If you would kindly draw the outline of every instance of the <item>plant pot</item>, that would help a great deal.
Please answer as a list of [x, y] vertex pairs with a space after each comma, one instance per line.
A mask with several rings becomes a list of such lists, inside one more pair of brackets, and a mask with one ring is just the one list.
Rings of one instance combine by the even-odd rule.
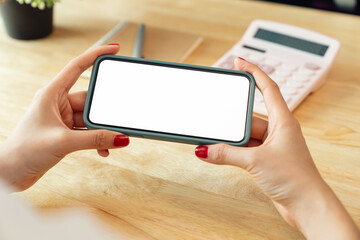
[[28, 4], [20, 4], [15, 0], [7, 0], [1, 4], [1, 11], [2, 15], [5, 25], [7, 31], [10, 37], [17, 39], [28, 40], [42, 38], [48, 35], [52, 32], [53, 28], [53, 7], [42, 10], [32, 7]]

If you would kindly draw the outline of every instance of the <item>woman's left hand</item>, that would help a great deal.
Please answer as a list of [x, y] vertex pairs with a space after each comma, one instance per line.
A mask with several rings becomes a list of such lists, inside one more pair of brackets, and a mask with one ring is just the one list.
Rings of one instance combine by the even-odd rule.
[[55, 165], [66, 155], [74, 151], [86, 149], [98, 149], [98, 153], [102, 156], [106, 157], [109, 153], [107, 149], [127, 146], [129, 143], [129, 137], [115, 132], [104, 130], [84, 130], [85, 127], [82, 116], [86, 97], [86, 92], [68, 93], [79, 77], [81, 73], [91, 66], [99, 55], [114, 54], [119, 51], [119, 45], [106, 45], [91, 50], [74, 59], [56, 76], [54, 80], [37, 92], [32, 102], [25, 115], [19, 123], [16, 128], [6, 141], [0, 145], [0, 177], [18, 189], [23, 190], [29, 188], [51, 168]]

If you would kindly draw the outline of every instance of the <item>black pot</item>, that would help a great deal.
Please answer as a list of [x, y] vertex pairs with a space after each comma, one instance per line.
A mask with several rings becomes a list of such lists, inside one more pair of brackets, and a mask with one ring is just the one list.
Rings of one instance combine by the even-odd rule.
[[1, 11], [8, 34], [15, 39], [19, 39], [28, 40], [42, 38], [48, 35], [52, 32], [53, 28], [53, 7], [42, 10], [32, 7], [28, 4], [20, 4], [15, 0], [6, 0], [5, 2], [0, 4], [1, 6]]

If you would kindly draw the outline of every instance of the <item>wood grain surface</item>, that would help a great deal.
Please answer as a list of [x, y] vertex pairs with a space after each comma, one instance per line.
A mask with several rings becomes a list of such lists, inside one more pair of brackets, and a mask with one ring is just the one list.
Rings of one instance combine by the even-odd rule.
[[[188, 63], [210, 66], [242, 36], [250, 22], [255, 19], [264, 19], [284, 22], [317, 31], [338, 39], [342, 46], [324, 86], [305, 100], [294, 112], [295, 117], [300, 121], [305, 137], [315, 162], [322, 175], [342, 201], [360, 227], [360, 30], [360, 17], [255, 1], [215, 0], [186, 0], [178, 1], [156, 0], [90, 0], [82, 1], [62, 0], [55, 8], [55, 30], [48, 38], [34, 41], [19, 41], [8, 37], [2, 23], [0, 30], [0, 141], [7, 139], [29, 105], [37, 89], [48, 83], [67, 62], [85, 50], [119, 21], [143, 22], [152, 27], [180, 31], [201, 36], [205, 39], [200, 48], [188, 59]], [[256, 185], [245, 171], [235, 167], [210, 165], [200, 161], [193, 155], [195, 146], [157, 141], [131, 138], [130, 146], [120, 150], [113, 150], [108, 158], [101, 158], [93, 151], [83, 151], [71, 154], [52, 169], [33, 187], [17, 195], [27, 200], [46, 215], [69, 208], [79, 207], [97, 217], [103, 225], [120, 236], [124, 236], [130, 239], [165, 239], [169, 240], [206, 239], [303, 239], [302, 235], [284, 222], [270, 201]], [[72, 91], [87, 90], [88, 81], [80, 78]]]

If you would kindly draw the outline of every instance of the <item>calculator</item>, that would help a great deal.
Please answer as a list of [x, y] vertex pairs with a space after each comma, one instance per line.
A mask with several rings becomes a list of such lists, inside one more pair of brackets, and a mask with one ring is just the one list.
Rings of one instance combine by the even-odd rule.
[[[339, 41], [328, 36], [306, 29], [282, 23], [264, 20], [255, 20], [250, 25], [240, 41], [238, 42], [216, 62], [214, 63], [213, 67], [231, 69], [235, 69], [234, 64], [235, 57], [240, 57], [258, 66], [277, 83], [290, 111], [292, 111], [311, 93], [315, 91], [325, 82], [326, 76], [332, 64], [339, 49], [340, 45]], [[254, 112], [267, 116], [267, 112], [262, 95], [257, 88], [255, 92], [254, 108]]]

